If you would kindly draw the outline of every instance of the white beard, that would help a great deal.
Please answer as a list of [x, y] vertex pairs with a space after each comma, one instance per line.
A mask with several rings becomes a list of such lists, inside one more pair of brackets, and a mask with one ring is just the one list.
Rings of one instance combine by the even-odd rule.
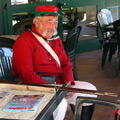
[[[56, 28], [53, 32], [53, 36], [57, 35], [57, 31]], [[47, 34], [48, 31], [49, 33], [49, 30], [46, 30], [43, 34], [43, 36], [46, 36]]]

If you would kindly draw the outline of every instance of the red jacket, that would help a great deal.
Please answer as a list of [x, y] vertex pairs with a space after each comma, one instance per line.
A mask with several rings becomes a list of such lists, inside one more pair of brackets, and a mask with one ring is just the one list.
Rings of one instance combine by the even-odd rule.
[[[49, 42], [49, 44], [57, 55], [58, 55], [61, 65], [61, 66], [56, 62], [48, 52], [41, 44], [33, 35], [31, 32], [31, 31], [27, 31], [25, 32], [19, 36], [15, 43], [13, 47], [13, 51], [12, 70], [14, 76], [18, 76], [23, 83], [48, 83], [44, 79], [37, 74], [38, 73], [40, 72], [41, 73], [44, 75], [53, 76], [57, 76], [56, 83], [60, 83], [62, 84], [71, 81], [74, 85], [73, 73], [72, 68], [73, 70], [72, 65], [69, 58], [66, 54], [61, 41], [60, 37], [55, 38], [54, 40]], [[32, 26], [32, 31], [37, 34], [40, 36], [33, 27]]]

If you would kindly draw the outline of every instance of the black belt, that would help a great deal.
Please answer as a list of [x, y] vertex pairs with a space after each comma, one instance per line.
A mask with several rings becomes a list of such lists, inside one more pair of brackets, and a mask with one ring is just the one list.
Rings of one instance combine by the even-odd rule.
[[43, 78], [43, 79], [51, 84], [55, 84], [56, 82], [55, 83], [56, 77], [57, 76], [45, 76], [41, 74], [43, 73], [36, 73]]
[[[43, 78], [43, 79], [51, 84], [55, 84], [56, 82], [55, 81], [57, 77], [53, 76], [45, 76], [40, 73], [36, 73]], [[21, 83], [20, 79], [18, 78], [20, 77], [15, 77], [15, 81], [18, 83]]]

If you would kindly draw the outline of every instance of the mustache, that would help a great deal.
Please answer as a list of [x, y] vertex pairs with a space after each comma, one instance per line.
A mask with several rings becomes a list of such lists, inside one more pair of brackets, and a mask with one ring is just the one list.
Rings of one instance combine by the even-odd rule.
[[55, 32], [57, 30], [53, 30], [50, 29], [46, 30], [46, 32]]
[[53, 30], [51, 29], [46, 30], [43, 34], [45, 37], [47, 33], [48, 32], [52, 32], [54, 37], [56, 34], [57, 36], [57, 29]]

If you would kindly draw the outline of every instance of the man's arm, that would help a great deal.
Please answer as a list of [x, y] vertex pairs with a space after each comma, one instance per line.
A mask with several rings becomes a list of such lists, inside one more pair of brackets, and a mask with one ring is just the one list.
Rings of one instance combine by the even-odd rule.
[[62, 71], [61, 82], [64, 83], [69, 83], [70, 81], [71, 84], [75, 84], [73, 74], [73, 69], [72, 65], [68, 56], [67, 56], [62, 43], [60, 39], [61, 48], [62, 47], [61, 51], [62, 55], [61, 54], [62, 58], [60, 62], [61, 62], [61, 66], [63, 73]]
[[26, 33], [24, 36], [24, 34], [17, 39], [14, 46], [13, 47], [13, 59], [12, 61], [13, 67], [12, 69], [14, 77], [17, 74], [20, 79], [23, 83], [49, 83], [43, 80], [45, 79], [43, 79], [38, 75], [37, 74], [34, 70], [33, 65], [33, 48], [30, 42], [30, 37], [27, 37], [30, 36], [29, 32], [27, 36], [26, 35]]

